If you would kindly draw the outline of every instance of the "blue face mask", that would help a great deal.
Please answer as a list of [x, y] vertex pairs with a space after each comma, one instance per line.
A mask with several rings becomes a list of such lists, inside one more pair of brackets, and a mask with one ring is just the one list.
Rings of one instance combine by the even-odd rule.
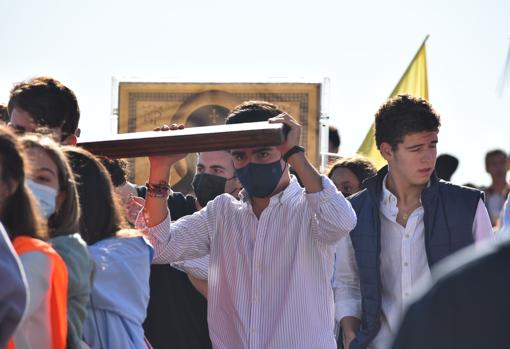
[[273, 163], [267, 164], [250, 163], [240, 169], [236, 169], [236, 175], [243, 186], [250, 196], [262, 198], [270, 196], [274, 192], [283, 173], [280, 162], [280, 160]]
[[36, 198], [40, 207], [41, 211], [46, 219], [48, 219], [54, 213], [56, 208], [56, 204], [57, 190], [48, 186], [37, 183], [27, 178], [26, 182], [26, 186], [30, 189], [32, 193]]

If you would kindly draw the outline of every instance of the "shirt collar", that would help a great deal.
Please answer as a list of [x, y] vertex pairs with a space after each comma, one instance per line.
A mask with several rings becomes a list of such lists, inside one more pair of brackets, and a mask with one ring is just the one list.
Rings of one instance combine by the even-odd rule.
[[[398, 213], [397, 202], [397, 198], [387, 187], [387, 182], [388, 174], [386, 174], [383, 180], [382, 185], [382, 192], [380, 204], [380, 209], [389, 214], [394, 214]], [[430, 180], [427, 185], [427, 189], [431, 185]], [[420, 205], [422, 205], [421, 198], [420, 196]]]

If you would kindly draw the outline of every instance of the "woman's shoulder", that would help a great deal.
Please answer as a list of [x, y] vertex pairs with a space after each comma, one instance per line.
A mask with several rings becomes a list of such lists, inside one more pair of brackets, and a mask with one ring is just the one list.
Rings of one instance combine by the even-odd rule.
[[152, 255], [152, 251], [153, 249], [148, 240], [143, 237], [143, 235], [136, 231], [120, 231], [117, 236], [101, 240], [92, 245], [89, 246], [89, 250], [93, 255], [102, 254], [106, 254], [112, 257], [117, 256], [131, 256], [136, 255], [138, 256], [147, 254], [148, 255]]
[[50, 239], [50, 241], [53, 247], [64, 260], [69, 271], [73, 271], [81, 273], [91, 273], [93, 269], [93, 264], [92, 259], [85, 243], [79, 234], [71, 234], [69, 235], [60, 236]]
[[76, 254], [81, 255], [88, 254], [87, 250], [87, 246], [86, 244], [79, 234], [75, 234], [65, 235], [58, 236], [50, 239], [50, 243], [57, 252], [61, 254]]

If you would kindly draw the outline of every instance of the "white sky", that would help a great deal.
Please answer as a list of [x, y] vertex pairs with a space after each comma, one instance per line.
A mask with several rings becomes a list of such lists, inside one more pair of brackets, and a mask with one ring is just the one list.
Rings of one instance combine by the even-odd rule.
[[510, 149], [510, 84], [501, 98], [496, 95], [496, 87], [501, 76], [509, 44], [510, 26], [510, 0], [426, 1], [289, 1], [266, 0], [251, 2], [238, 0], [186, 1], [15, 1], [1, 0], [0, 5], [0, 42], [3, 48], [0, 60], [0, 101], [7, 102], [12, 83], [37, 75], [51, 75], [73, 89], [77, 95], [82, 113], [80, 126], [84, 135], [107, 136], [110, 131], [112, 77], [142, 77], [238, 80], [247, 77], [331, 78], [331, 122], [340, 129], [342, 139], [341, 154], [352, 155], [358, 147], [372, 122], [373, 114], [395, 86], [426, 34], [431, 34], [427, 44], [430, 101], [442, 116], [439, 153], [449, 152], [460, 158], [460, 166], [452, 181], [462, 183], [489, 184], [483, 162], [485, 152], [494, 148]]

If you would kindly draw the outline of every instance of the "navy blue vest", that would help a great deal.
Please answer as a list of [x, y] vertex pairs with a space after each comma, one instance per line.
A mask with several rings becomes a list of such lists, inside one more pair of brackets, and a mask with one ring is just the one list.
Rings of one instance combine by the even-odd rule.
[[[357, 224], [355, 228], [350, 234], [358, 267], [362, 300], [362, 318], [360, 330], [350, 346], [351, 349], [364, 349], [369, 345], [380, 329], [381, 301], [380, 256], [381, 245], [380, 238], [381, 234], [380, 227], [379, 208], [382, 192], [382, 183], [388, 171], [386, 166], [373, 177], [364, 182], [365, 189], [350, 198], [353, 207], [357, 215]], [[456, 185], [440, 180], [433, 174], [430, 179], [430, 185], [423, 190], [421, 197], [424, 212], [425, 248], [429, 266], [433, 265], [443, 258], [464, 247], [473, 243], [472, 227], [479, 200], [484, 197], [480, 191]]]

